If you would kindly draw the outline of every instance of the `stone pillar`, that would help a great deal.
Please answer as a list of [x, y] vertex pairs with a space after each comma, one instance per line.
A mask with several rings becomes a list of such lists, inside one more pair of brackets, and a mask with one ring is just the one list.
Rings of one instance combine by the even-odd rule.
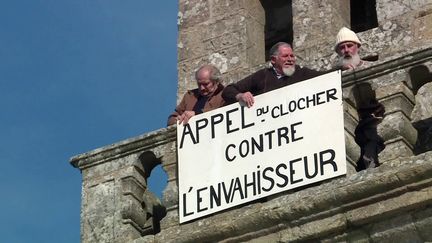
[[359, 39], [363, 42], [361, 54], [364, 58], [364, 53], [379, 55], [379, 59], [383, 60], [393, 56], [401, 56], [414, 50], [420, 50], [430, 45], [430, 40], [432, 37], [432, 31], [430, 27], [432, 23], [432, 2], [429, 0], [415, 0], [411, 1], [399, 0], [376, 0], [376, 4], [378, 23], [378, 27], [358, 34]]
[[327, 69], [331, 67], [331, 62], [335, 57], [334, 50], [335, 38], [340, 28], [344, 26], [350, 27], [350, 2], [343, 0], [323, 0], [319, 1], [309, 0], [292, 0], [293, 18], [293, 35], [294, 33], [293, 44], [299, 64], [318, 69]]
[[265, 61], [264, 32], [265, 14], [259, 0], [240, 0], [236, 1], [228, 0], [179, 0], [179, 15], [178, 24], [179, 28], [178, 45], [178, 77], [179, 81], [178, 88], [178, 102], [187, 90], [196, 88], [194, 73], [199, 66], [210, 63], [216, 65], [224, 75], [225, 83], [234, 82], [247, 75], [252, 69]]
[[160, 224], [161, 230], [168, 228], [174, 225], [178, 225], [179, 220], [178, 215], [178, 207], [179, 201], [178, 194], [177, 159], [177, 143], [173, 142], [170, 146], [170, 153], [161, 154], [162, 160], [162, 167], [167, 174], [168, 178], [168, 183], [166, 187], [163, 192], [163, 196], [162, 203], [166, 208], [167, 214], [162, 220]]
[[344, 99], [344, 118], [345, 140], [346, 153], [347, 167], [347, 173], [352, 174], [356, 173], [356, 169], [355, 169], [357, 161], [360, 156], [360, 148], [355, 141], [355, 129], [358, 123], [358, 116], [357, 111], [352, 102], [348, 99]]
[[418, 91], [415, 97], [416, 103], [411, 115], [411, 118], [414, 126], [417, 130], [419, 134], [415, 152], [420, 153], [432, 150], [432, 100], [430, 95], [432, 92], [432, 76], [431, 81], [423, 85]]
[[[146, 235], [152, 235], [160, 231], [160, 219], [165, 216], [165, 208], [157, 197], [150, 192], [147, 187], [147, 179], [154, 167], [162, 162], [164, 169], [176, 162], [175, 155], [175, 129], [171, 127], [160, 131], [125, 140], [115, 144], [73, 157], [70, 162], [74, 167], [79, 168], [82, 174], [81, 235], [81, 242], [128, 242]], [[169, 188], [176, 186], [169, 184]]]
[[400, 82], [398, 83], [382, 86], [376, 89], [376, 97], [379, 102], [383, 104], [386, 110], [384, 120], [378, 126], [378, 133], [385, 141], [386, 147], [379, 155], [380, 162], [384, 162], [384, 160], [391, 160], [400, 157], [413, 155], [413, 151], [417, 138], [417, 132], [411, 123], [410, 116], [414, 106], [414, 96], [411, 90], [407, 87], [405, 82]]
[[83, 179], [82, 189], [81, 230], [81, 242], [126, 242], [138, 238], [145, 229], [146, 213], [141, 205], [143, 200], [143, 195], [146, 188], [146, 183], [143, 176], [145, 172], [140, 164], [138, 156], [136, 154], [108, 161], [104, 157], [96, 160], [77, 157], [73, 159], [72, 163], [81, 170]]

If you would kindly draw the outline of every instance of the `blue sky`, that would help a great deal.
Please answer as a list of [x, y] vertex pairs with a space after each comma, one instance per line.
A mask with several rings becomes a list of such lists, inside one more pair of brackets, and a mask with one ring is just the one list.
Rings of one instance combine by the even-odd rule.
[[[0, 156], [1, 168], [0, 172], [1, 214], [0, 228], [1, 242], [80, 242], [80, 209], [81, 177], [80, 172], [69, 164], [70, 157], [109, 144], [142, 134], [165, 126], [167, 116], [174, 109], [177, 89], [176, 52], [178, 1], [110, 0], [0, 0]], [[163, 176], [159, 174], [153, 177], [152, 185], [159, 194], [165, 182]]]

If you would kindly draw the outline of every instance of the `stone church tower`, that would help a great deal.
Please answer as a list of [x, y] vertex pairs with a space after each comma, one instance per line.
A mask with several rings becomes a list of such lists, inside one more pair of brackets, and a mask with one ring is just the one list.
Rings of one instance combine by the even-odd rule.
[[[345, 26], [355, 30], [363, 44], [360, 55], [373, 65], [349, 72], [344, 72], [342, 76], [346, 149], [348, 174], [311, 187], [279, 194], [265, 200], [237, 207], [186, 223], [179, 224], [178, 207], [176, 140], [176, 126], [170, 127], [132, 138], [73, 157], [70, 163], [82, 172], [81, 241], [86, 242], [296, 242], [432, 242], [432, 7], [432, 0], [350, 0], [179, 0], [178, 75], [178, 97], [195, 86], [192, 74], [201, 64], [212, 63], [221, 70], [226, 83], [234, 82], [260, 68], [266, 63], [266, 53], [271, 45], [279, 41], [292, 42], [298, 64], [322, 70], [331, 68], [336, 57], [334, 52], [335, 36], [341, 27]], [[355, 173], [354, 166], [361, 152], [354, 140], [354, 130], [358, 122], [357, 108], [363, 101], [359, 95], [374, 97], [385, 106], [385, 117], [378, 127], [378, 133], [385, 140], [386, 148], [378, 155], [382, 166]], [[160, 163], [167, 173], [168, 183], [161, 202], [147, 190], [147, 182], [153, 168]]]

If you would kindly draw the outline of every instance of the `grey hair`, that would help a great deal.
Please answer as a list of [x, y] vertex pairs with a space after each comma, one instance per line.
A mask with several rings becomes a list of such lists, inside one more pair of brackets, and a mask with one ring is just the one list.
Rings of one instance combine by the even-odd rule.
[[213, 83], [217, 83], [221, 82], [222, 78], [222, 77], [221, 73], [217, 67], [207, 64], [209, 65], [204, 65], [199, 68], [195, 73], [195, 79], [198, 80], [198, 75], [201, 71], [205, 70], [209, 72], [210, 79]]
[[269, 52], [269, 56], [277, 56], [279, 53], [279, 47], [284, 46], [286, 46], [292, 49], [292, 46], [289, 44], [285, 42], [279, 42], [275, 44], [270, 48]]

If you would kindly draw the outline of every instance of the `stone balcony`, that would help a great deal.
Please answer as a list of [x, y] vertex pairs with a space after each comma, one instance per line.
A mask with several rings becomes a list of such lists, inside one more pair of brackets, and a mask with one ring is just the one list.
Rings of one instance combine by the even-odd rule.
[[[220, 241], [232, 242], [243, 241], [268, 242], [279, 241], [302, 241], [319, 240], [326, 242], [360, 240], [377, 242], [409, 239], [413, 242], [432, 241], [432, 167], [432, 142], [432, 99], [428, 94], [432, 93], [432, 47], [428, 46], [412, 52], [408, 51], [397, 56], [375, 62], [366, 68], [344, 73], [342, 78], [344, 97], [345, 129], [348, 175], [313, 186], [276, 195], [266, 201], [244, 205], [180, 225], [178, 219], [177, 161], [176, 154], [176, 126], [165, 128], [85, 153], [71, 158], [71, 164], [82, 171], [81, 242], [197, 242]], [[353, 167], [361, 152], [354, 140], [354, 130], [358, 122], [357, 107], [366, 97], [374, 97], [384, 104], [386, 111], [385, 118], [378, 128], [378, 133], [385, 139], [386, 149], [380, 153], [381, 167], [356, 173]], [[169, 177], [161, 202], [147, 189], [147, 181], [154, 167], [160, 163]]]

